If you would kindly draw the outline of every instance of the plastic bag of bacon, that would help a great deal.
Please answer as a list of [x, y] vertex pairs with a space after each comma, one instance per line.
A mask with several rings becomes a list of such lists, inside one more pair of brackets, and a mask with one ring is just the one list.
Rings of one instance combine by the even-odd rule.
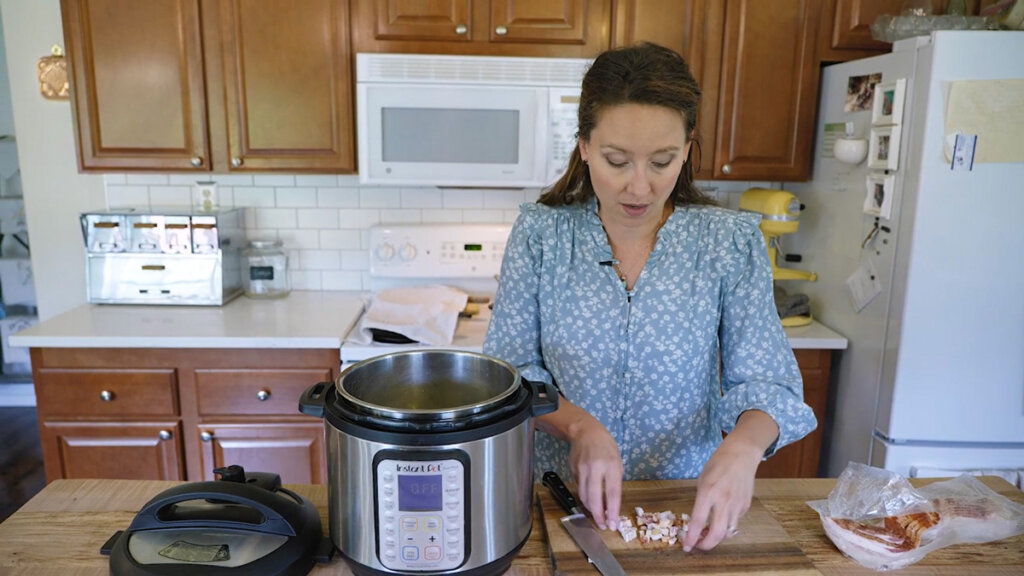
[[1024, 507], [994, 492], [973, 476], [965, 475], [915, 488], [904, 477], [889, 471], [851, 462], [839, 477], [827, 500], [809, 501], [808, 505], [818, 512], [826, 534], [841, 552], [863, 566], [880, 571], [902, 568], [919, 561], [930, 552], [954, 544], [991, 542], [1024, 533]]

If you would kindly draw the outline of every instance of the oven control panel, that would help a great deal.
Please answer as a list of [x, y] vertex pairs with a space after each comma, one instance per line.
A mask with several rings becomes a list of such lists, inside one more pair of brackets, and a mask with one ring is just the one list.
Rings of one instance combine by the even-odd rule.
[[467, 278], [488, 278], [499, 274], [510, 224], [476, 224], [440, 225], [419, 224], [415, 225], [383, 225], [370, 228], [370, 275], [392, 278], [406, 277], [437, 278], [462, 277]]
[[[468, 499], [466, 478], [467, 468], [462, 458], [445, 458], [434, 460], [398, 459], [386, 458], [378, 459], [375, 465], [378, 557], [382, 565], [388, 569], [397, 571], [412, 570], [442, 571], [457, 568], [465, 562], [469, 546], [467, 528]], [[388, 456], [401, 457], [400, 453], [393, 453]]]

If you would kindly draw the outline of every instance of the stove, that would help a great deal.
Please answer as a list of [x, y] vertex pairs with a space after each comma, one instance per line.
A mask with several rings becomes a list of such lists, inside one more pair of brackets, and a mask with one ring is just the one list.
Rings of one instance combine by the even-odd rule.
[[410, 224], [375, 226], [370, 229], [370, 276], [371, 292], [392, 288], [438, 284], [452, 286], [469, 294], [470, 309], [476, 311], [469, 317], [459, 317], [451, 343], [444, 346], [430, 346], [418, 343], [389, 343], [376, 341], [365, 344], [354, 342], [352, 337], [360, 322], [340, 346], [342, 369], [353, 363], [391, 352], [431, 348], [481, 352], [491, 314], [490, 306], [497, 289], [497, 281], [510, 224]]

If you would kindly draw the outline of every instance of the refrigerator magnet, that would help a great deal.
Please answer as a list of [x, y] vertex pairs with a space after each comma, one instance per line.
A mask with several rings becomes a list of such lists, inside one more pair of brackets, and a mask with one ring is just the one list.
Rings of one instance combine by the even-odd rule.
[[864, 213], [886, 219], [891, 219], [895, 182], [895, 174], [871, 173], [866, 176], [866, 194], [863, 207]]
[[868, 162], [868, 168], [884, 170], [896, 170], [898, 166], [899, 144], [901, 131], [899, 126], [872, 127], [870, 135]]
[[900, 125], [902, 121], [906, 80], [901, 78], [891, 82], [877, 85], [875, 89], [876, 96], [873, 101], [872, 112], [872, 125], [876, 126], [887, 125]]

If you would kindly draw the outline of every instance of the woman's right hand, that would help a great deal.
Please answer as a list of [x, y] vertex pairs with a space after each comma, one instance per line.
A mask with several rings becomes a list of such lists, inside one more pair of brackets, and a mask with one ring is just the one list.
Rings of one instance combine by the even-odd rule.
[[603, 425], [586, 411], [561, 397], [558, 409], [553, 413], [538, 417], [538, 428], [570, 444], [569, 462], [570, 470], [578, 485], [577, 491], [581, 502], [590, 511], [595, 522], [602, 529], [616, 529], [621, 501], [622, 489], [623, 467], [617, 444]]

